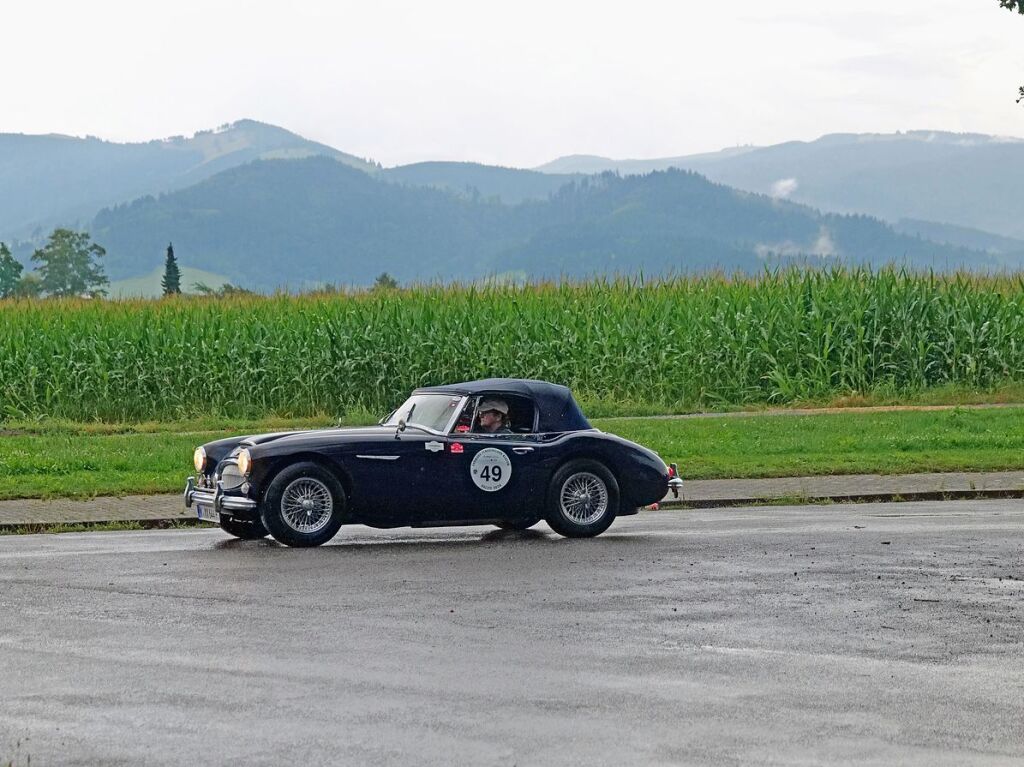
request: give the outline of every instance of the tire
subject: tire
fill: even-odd
[[[507,520],[495,523],[495,526],[502,530],[515,531],[524,531],[532,527],[538,523],[541,519],[537,517],[523,520]]]
[[[566,463],[553,475],[548,492],[545,519],[554,531],[566,537],[579,538],[597,536],[606,530],[616,518],[619,502],[619,488],[614,476],[601,462],[585,459],[578,459]]]
[[[223,531],[237,538],[245,540],[255,540],[264,538],[268,535],[268,531],[260,519],[250,521],[237,519],[221,514],[220,526]]]
[[[340,528],[344,517],[346,501],[345,492],[338,480],[328,471],[318,464],[307,461],[288,465],[274,477],[268,487],[261,504],[261,517],[263,524],[276,541],[291,547],[312,547],[321,545],[333,538]]]

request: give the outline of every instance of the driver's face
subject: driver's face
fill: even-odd
[[[501,413],[495,410],[487,410],[479,412],[478,418],[481,428],[489,431],[493,431],[500,427],[502,418]]]

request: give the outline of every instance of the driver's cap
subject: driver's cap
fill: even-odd
[[[478,409],[481,412],[491,410],[500,412],[504,415],[508,415],[508,405],[502,400],[493,398],[489,398],[482,401]]]

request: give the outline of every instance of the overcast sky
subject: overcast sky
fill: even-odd
[[[5,4],[0,39],[0,132],[87,134],[118,141],[135,141],[193,132],[245,117],[273,123],[351,153],[389,165],[427,159],[456,159],[529,167],[571,152],[633,158],[687,154],[743,144],[762,145],[838,132],[885,132],[924,128],[1024,136],[1024,105],[1015,104],[1016,87],[1024,82],[1024,17],[1000,8],[996,0],[866,0],[852,3],[811,0],[650,1],[434,2],[232,2],[181,0],[173,3],[39,1]]]

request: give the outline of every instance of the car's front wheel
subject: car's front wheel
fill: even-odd
[[[251,521],[245,520],[241,520],[226,516],[221,515],[220,522],[220,526],[223,531],[237,538],[248,540],[254,540],[261,539],[268,535],[268,530],[259,519]]]
[[[605,531],[614,520],[617,513],[619,500],[619,489],[614,476],[601,462],[581,459],[571,461],[560,468],[553,476],[547,498],[546,520],[552,529],[565,537],[593,537]]]
[[[344,490],[336,478],[320,465],[312,462],[299,462],[286,467],[275,476],[268,487],[261,505],[262,522],[277,541],[291,547],[310,547],[322,545],[331,539],[340,529],[343,519],[346,500]]]

